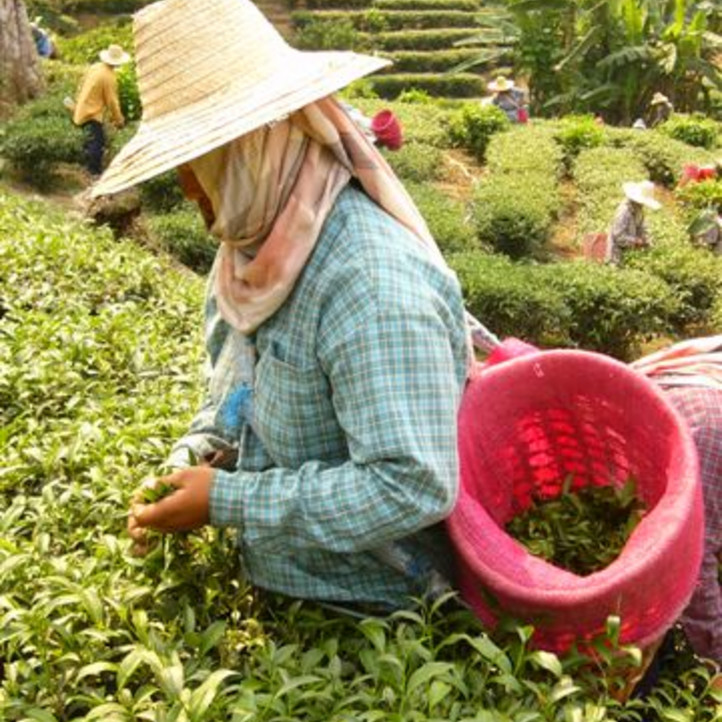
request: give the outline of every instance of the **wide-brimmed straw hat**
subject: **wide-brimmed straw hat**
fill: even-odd
[[[658,210],[662,205],[654,198],[654,183],[650,181],[643,181],[639,182],[627,182],[622,185],[625,196],[634,202],[641,204],[654,210]]]
[[[389,64],[389,60],[345,51],[301,51],[291,48],[250,0],[163,0],[145,7],[134,16],[135,59],[143,114],[138,132],[118,154],[92,191],[94,196],[117,192],[198,157],[268,123],[278,120],[310,103],[332,94],[355,80]]]
[[[650,104],[652,105],[668,103],[669,101],[668,97],[660,92],[655,92],[653,96]]]
[[[130,55],[124,51],[122,47],[116,44],[111,44],[105,49],[100,51],[99,54],[100,59],[106,64],[114,66],[120,66],[130,61]]]
[[[504,92],[513,89],[515,85],[514,81],[510,79],[503,76],[498,76],[496,79],[488,84],[488,89],[493,92]]]

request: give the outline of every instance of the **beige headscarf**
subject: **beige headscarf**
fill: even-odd
[[[352,177],[356,177],[370,198],[416,235],[438,266],[447,267],[415,205],[382,156],[351,119],[338,102],[329,97],[304,107],[286,119],[254,131],[189,163],[190,168],[210,201],[214,218],[210,231],[223,242],[217,259],[215,287],[220,313],[227,322],[245,334],[251,333],[280,307],[291,292],[315,246],[322,226],[337,196]]]

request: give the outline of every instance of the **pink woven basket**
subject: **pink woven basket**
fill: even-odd
[[[534,642],[540,648],[560,652],[603,631],[608,614],[622,617],[621,641],[646,646],[666,631],[686,606],[695,585],[701,561],[704,527],[703,509],[695,447],[686,425],[652,383],[616,360],[597,354],[579,351],[548,351],[522,356],[481,370],[468,384],[459,415],[460,496],[447,524],[460,564],[460,592],[484,622],[493,626],[501,613],[535,625]],[[615,561],[600,571],[582,578],[528,553],[523,546],[505,532],[504,524],[528,507],[534,494],[552,498],[560,493],[562,481],[572,474],[572,488],[623,482],[631,475],[637,480],[637,490],[648,511]]]

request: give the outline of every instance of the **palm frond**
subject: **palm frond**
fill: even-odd
[[[579,99],[586,103],[607,100],[615,96],[620,90],[619,85],[615,83],[606,83],[590,90],[579,94]]]
[[[594,25],[568,54],[554,66],[554,70],[559,72],[563,70],[566,66],[577,58],[585,54],[592,45],[594,40],[600,29]]]
[[[505,48],[485,49],[480,52],[475,58],[469,59],[460,63],[446,71],[443,75],[452,75],[456,73],[464,72],[473,67],[490,63],[495,63],[504,57],[504,55],[509,52],[510,48],[506,47]]]
[[[651,60],[655,57],[652,48],[647,45],[638,45],[636,46],[628,46],[610,54],[597,64],[597,68],[603,70],[610,70],[635,64],[644,61]]]

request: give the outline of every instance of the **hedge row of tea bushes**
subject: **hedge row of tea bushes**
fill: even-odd
[[[253,591],[244,580],[227,534],[211,531],[167,538],[146,558],[133,558],[125,528],[127,505],[139,481],[156,472],[172,440],[185,428],[199,399],[202,281],[138,247],[39,206],[2,194],[0,202],[0,452],[0,719],[10,722],[120,722],[131,720],[271,722],[349,722],[353,720],[405,722],[590,721],[656,719],[710,722],[722,713],[722,698],[710,688],[711,674],[683,648],[674,651],[653,698],[623,706],[612,699],[639,653],[614,645],[619,625],[610,619],[608,639],[599,641],[595,663],[575,654],[562,658],[530,648],[531,628],[509,624],[491,638],[449,599],[384,618],[357,619]]]
[[[481,180],[474,196],[474,219],[479,239],[493,249],[516,259],[543,256],[555,220],[561,208],[561,200],[557,185],[562,169],[562,149],[554,138],[552,128],[546,125],[518,126],[492,137],[486,155],[488,172]]]
[[[613,268],[589,263],[582,260],[544,264],[517,263],[503,256],[476,251],[449,256],[449,263],[459,275],[468,309],[485,324],[501,336],[514,336],[543,347],[561,348],[574,347],[600,351],[627,361],[638,352],[640,343],[657,335],[671,332],[671,321],[680,313],[680,304],[669,285],[662,280],[644,271]]]
[[[291,10],[291,19],[295,29],[294,44],[303,49],[349,49],[370,53],[377,53],[392,60],[394,64],[371,77],[369,81],[375,93],[389,100],[414,87],[433,96],[454,98],[479,97],[486,94],[486,82],[480,74],[482,65],[473,67],[470,72],[448,74],[454,67],[479,55],[479,48],[455,48],[456,43],[479,34],[479,17],[489,10],[476,0],[373,0],[361,3],[356,0],[311,0],[301,8]],[[291,2],[291,7],[302,4]]]

